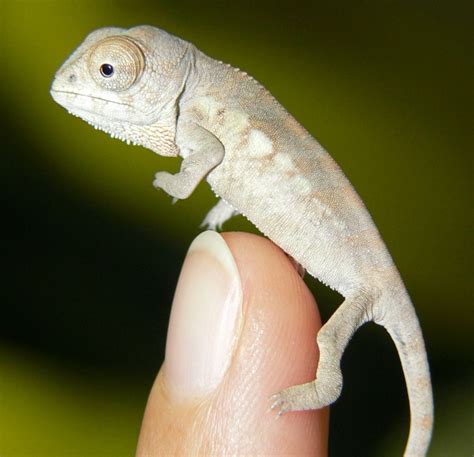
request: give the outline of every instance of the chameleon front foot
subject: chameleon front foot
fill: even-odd
[[[298,273],[300,277],[304,279],[304,278],[306,274],[306,270],[303,266],[302,264],[301,264],[288,254],[287,255],[287,256],[293,265],[295,269]]]
[[[233,207],[223,200],[221,199],[208,213],[200,226],[210,230],[220,230],[225,222],[232,217],[238,214],[238,213]]]
[[[158,189],[161,189],[169,195],[177,199],[186,199],[192,193],[193,187],[189,185],[183,177],[179,173],[175,174],[171,174],[167,172],[159,172],[155,174],[155,178],[153,182],[153,186]]]

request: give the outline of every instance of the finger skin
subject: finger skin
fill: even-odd
[[[147,457],[169,455],[294,455],[327,456],[328,409],[291,413],[280,416],[270,409],[271,395],[289,386],[312,380],[317,367],[318,354],[315,337],[322,324],[312,295],[285,254],[267,239],[247,233],[223,233],[223,237],[231,250],[240,273],[243,292],[243,315],[241,331],[230,367],[218,388],[205,398],[177,402],[165,382],[166,361],[162,367],[149,396],[138,445],[136,457]]]

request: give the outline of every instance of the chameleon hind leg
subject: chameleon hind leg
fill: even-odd
[[[315,381],[290,387],[272,396],[273,403],[271,408],[277,410],[279,414],[291,411],[315,409],[319,409],[332,403],[338,398],[341,392],[343,383],[340,362],[343,353],[351,337],[360,326],[371,319],[370,315],[371,303],[370,297],[365,293],[345,300],[318,333],[317,340],[320,353],[319,361]]]

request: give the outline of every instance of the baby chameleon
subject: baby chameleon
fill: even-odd
[[[345,300],[317,334],[320,356],[315,381],[291,387],[275,395],[273,407],[282,412],[321,408],[334,402],[340,394],[342,386],[340,358],[352,335],[364,322],[373,321],[386,328],[394,341],[403,367],[410,401],[411,425],[404,456],[417,457],[426,455],[430,440],[433,420],[433,404],[429,368],[423,338],[413,306],[398,272],[365,206],[337,164],[313,137],[254,79],[237,69],[206,56],[192,44],[151,26],[140,26],[129,29],[103,28],[92,32],[59,69],[51,88],[52,97],[70,112],[114,137],[146,147],[163,156],[182,156],[180,173],[157,172],[154,185],[178,200],[188,198],[204,177],[220,200],[203,221],[210,228],[219,227],[233,215],[241,213],[315,277],[343,295]]]

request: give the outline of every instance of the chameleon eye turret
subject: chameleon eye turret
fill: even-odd
[[[113,91],[123,91],[129,88],[139,79],[143,72],[145,67],[145,58],[143,52],[138,44],[131,38],[124,36],[112,36],[99,41],[90,51],[89,61],[90,63],[89,67],[93,80],[102,88]]]

